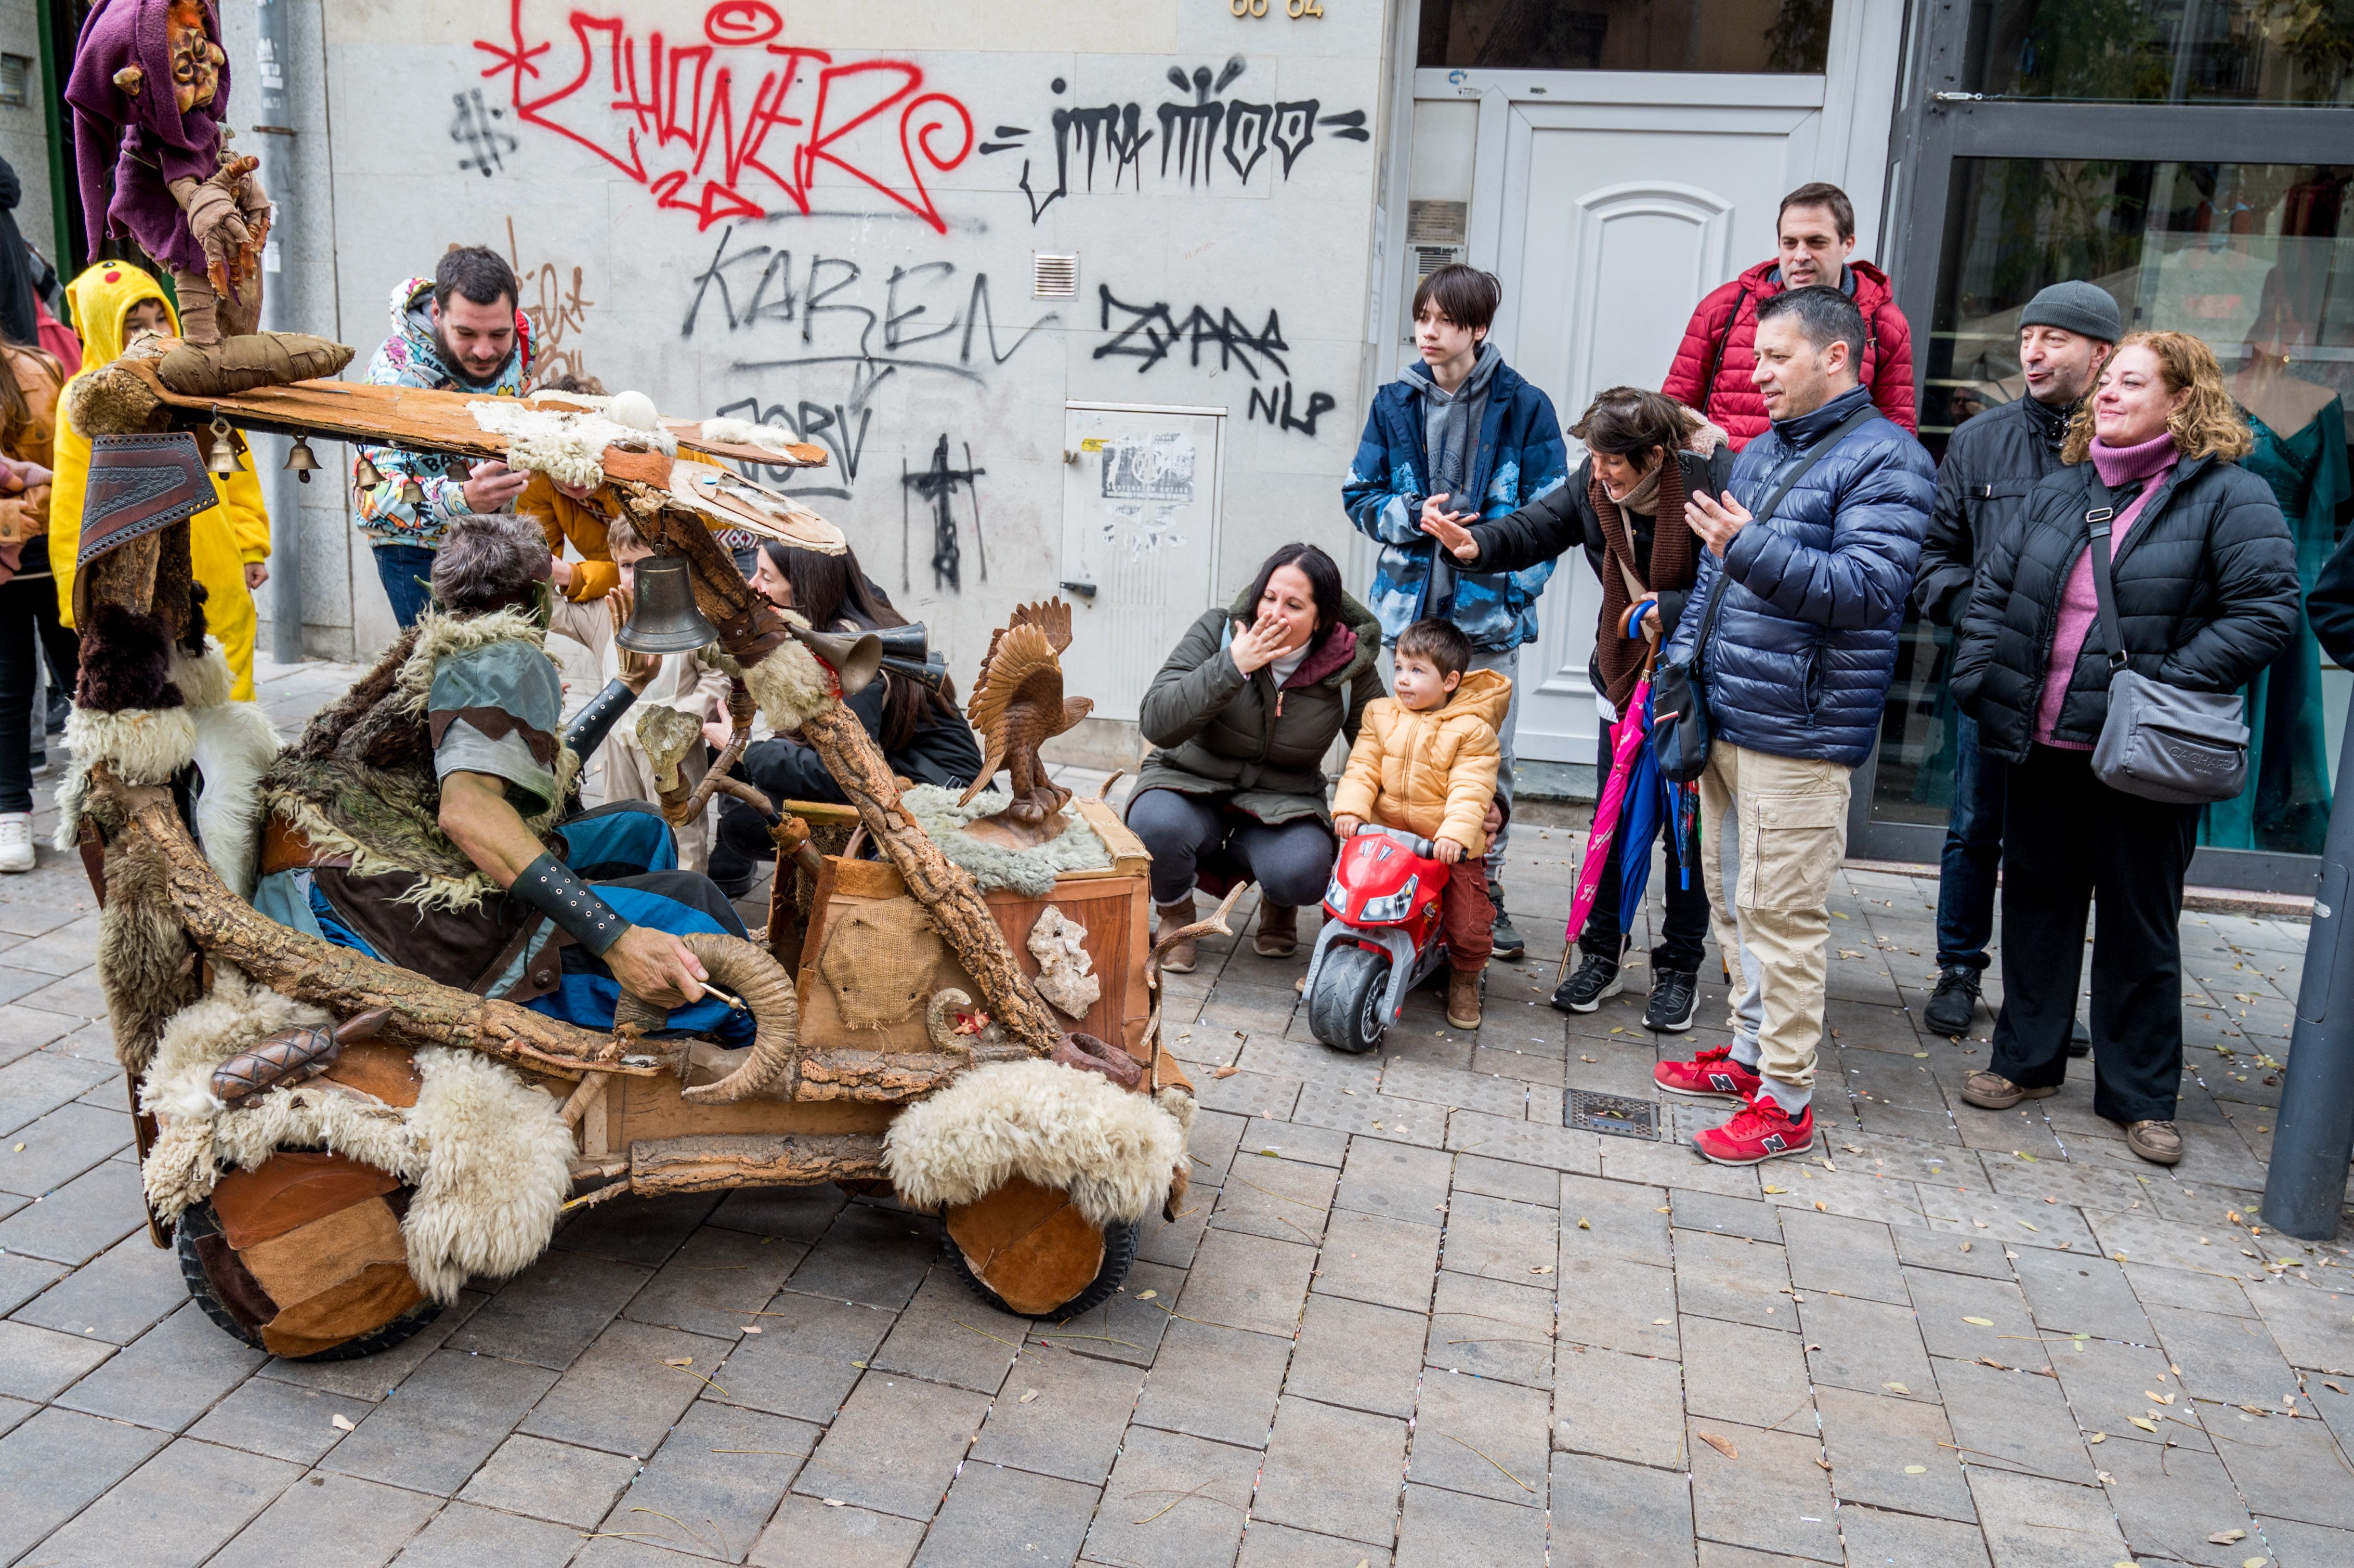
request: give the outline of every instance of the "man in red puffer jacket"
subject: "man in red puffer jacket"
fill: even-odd
[[[1867,323],[1867,339],[1859,377],[1883,416],[1911,433],[1918,431],[1909,325],[1897,308],[1888,275],[1870,263],[1847,260],[1856,243],[1853,207],[1844,192],[1830,184],[1812,182],[1784,197],[1777,219],[1779,257],[1758,264],[1705,297],[1691,317],[1661,391],[1698,411],[1728,433],[1736,452],[1771,424],[1761,397],[1752,384],[1757,306],[1785,290],[1824,284],[1838,287],[1851,297]]]

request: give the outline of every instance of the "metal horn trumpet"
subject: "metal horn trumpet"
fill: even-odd
[[[786,630],[835,673],[843,697],[861,692],[875,679],[884,665],[883,644],[876,634],[870,632],[850,635],[813,630],[788,620]]]

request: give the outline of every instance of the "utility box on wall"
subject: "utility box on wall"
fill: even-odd
[[[1064,662],[1066,692],[1094,699],[1097,714],[1133,721],[1150,682],[1191,622],[1213,604],[1219,565],[1224,408],[1074,402],[1067,405],[1060,577],[1062,596],[1074,605],[1074,645]]]

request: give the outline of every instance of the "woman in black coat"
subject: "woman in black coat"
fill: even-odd
[[[885,673],[846,701],[898,778],[961,790],[979,771],[983,760],[976,738],[949,690],[936,694],[900,675]],[[762,544],[750,584],[779,608],[794,609],[819,629],[854,633],[908,625],[846,548],[838,556],[769,541]],[[798,800],[847,803],[842,789],[817,754],[796,736],[776,736],[749,745],[735,771],[777,801]],[[741,800],[723,796],[719,840],[714,850],[710,875],[735,897],[750,882],[753,860],[769,858],[775,852],[758,815]],[[724,743],[723,726],[713,726],[713,744]]]
[[[1722,495],[1730,481],[1733,455],[1723,431],[1659,392],[1619,386],[1598,394],[1570,433],[1586,446],[1588,457],[1564,485],[1504,517],[1467,526],[1436,519],[1424,524],[1460,562],[1486,572],[1518,571],[1582,547],[1603,591],[1589,676],[1602,720],[1597,736],[1597,778],[1607,779],[1613,766],[1612,731],[1649,662],[1677,630],[1696,577],[1700,545],[1684,516],[1690,494]],[[1681,845],[1673,831],[1667,834],[1662,938],[1650,951],[1651,996],[1643,1022],[1656,1032],[1687,1031],[1696,1010],[1698,976],[1711,920],[1710,893],[1696,865],[1686,875]],[[1553,992],[1553,1005],[1569,1012],[1590,1013],[1622,990],[1628,938],[1619,916],[1620,845],[1614,837],[1599,881],[1607,895],[1596,898],[1577,941],[1583,961]]]
[[[2093,397],[2076,412],[2058,471],[2037,484],[2019,527],[1995,541],[1977,578],[1955,663],[1954,697],[1978,722],[1981,746],[2010,762],[2002,865],[2002,1005],[1988,1068],[1967,1075],[1962,1098],[1989,1111],[2054,1094],[2064,1078],[2089,900],[2097,897],[2090,1007],[2097,1114],[2125,1125],[2127,1145],[2143,1159],[2171,1166],[2183,1151],[2174,1118],[2181,1064],[2179,917],[2200,807],[2151,800],[2101,783],[2090,762],[2108,713],[2112,660],[2098,622],[2087,514],[2113,507],[2109,547],[2126,664],[2146,677],[2190,691],[2234,692],[2284,651],[2295,629],[2299,585],[2292,539],[2269,484],[2237,465],[2253,442],[2205,344],[2185,334],[2133,333],[2118,345]]]

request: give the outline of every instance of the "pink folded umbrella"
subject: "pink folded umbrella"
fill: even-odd
[[[1638,754],[1648,738],[1647,709],[1656,656],[1656,649],[1612,729],[1612,766],[1597,801],[1585,854],[1581,863],[1564,937],[1565,948],[1561,968],[1565,970],[1568,946],[1575,944],[1598,895],[1606,864],[1621,820],[1621,810]]]

